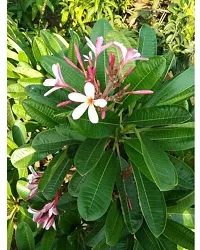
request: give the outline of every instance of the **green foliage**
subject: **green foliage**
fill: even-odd
[[[9,19],[8,32],[8,100],[7,104],[8,134],[7,146],[8,150],[8,184],[7,188],[8,210],[8,249],[12,249],[12,245],[16,243],[18,250],[50,249],[61,250],[86,249],[160,250],[175,250],[179,246],[189,249],[194,249],[194,175],[193,167],[194,149],[194,106],[190,99],[194,96],[194,67],[189,67],[185,70],[175,72],[174,76],[170,73],[175,55],[171,52],[159,56],[159,44],[154,29],[147,25],[143,25],[138,36],[127,34],[123,31],[117,32],[106,19],[100,19],[91,30],[84,27],[102,16],[111,16],[115,10],[123,9],[124,12],[128,5],[128,0],[123,7],[121,0],[116,4],[109,3],[109,8],[105,8],[106,0],[101,4],[97,1],[76,1],[78,2],[66,1],[61,3],[65,11],[61,12],[63,25],[79,14],[79,19],[72,24],[88,33],[93,43],[98,36],[103,36],[106,42],[117,41],[124,44],[127,48],[131,48],[133,43],[149,60],[137,63],[129,63],[135,67],[133,71],[122,83],[123,87],[129,84],[132,91],[146,89],[153,90],[154,94],[147,97],[143,95],[128,95],[122,99],[122,103],[108,101],[108,108],[105,119],[100,119],[97,124],[91,123],[86,113],[78,120],[72,119],[72,110],[76,107],[71,102],[68,106],[57,108],[58,103],[65,101],[71,89],[60,89],[44,97],[49,88],[41,85],[46,78],[53,78],[52,64],[59,63],[64,80],[74,88],[83,93],[85,78],[83,74],[65,62],[62,56],[68,56],[77,67],[78,63],[75,53],[74,44],[78,45],[81,55],[89,52],[82,36],[70,30],[71,38],[68,42],[59,35],[44,29],[34,37],[17,29],[17,25]],[[58,201],[58,213],[55,217],[56,229],[45,230],[41,227],[37,228],[32,216],[28,211],[28,207],[39,210],[52,201],[57,194],[61,195]],[[101,53],[97,67],[97,77],[104,89],[108,80],[105,69],[109,64],[108,56],[111,52],[115,54],[118,64],[121,55],[119,50],[113,46]],[[38,192],[33,198],[27,199],[30,194],[27,180],[30,164],[36,171],[44,172],[38,182]],[[24,1],[25,11],[36,5],[40,14],[42,14],[42,1]],[[54,7],[59,3],[51,1]],[[169,71],[171,78],[166,81]],[[154,8],[159,5],[154,0]]]

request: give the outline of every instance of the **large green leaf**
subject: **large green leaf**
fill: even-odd
[[[25,110],[21,104],[15,104],[12,106],[12,110],[15,115],[19,118],[21,118],[26,121],[31,119],[31,117],[27,114]]]
[[[77,64],[77,60],[74,46],[76,44],[78,46],[80,42],[80,38],[78,37],[77,33],[76,33],[72,31],[70,33],[71,37],[68,50],[67,52],[67,56],[75,65]]]
[[[139,39],[138,50],[141,54],[143,57],[147,57],[148,58],[153,56],[157,54],[157,42],[156,35],[154,31],[151,27],[144,23],[140,29],[139,34]]]
[[[109,210],[106,220],[105,227],[105,231],[106,243],[111,246],[115,246],[117,243],[121,235],[121,233],[125,225],[123,219],[123,218],[119,204],[116,200],[114,204],[113,204]]]
[[[93,227],[93,228],[89,233],[86,238],[86,244],[91,247],[93,247],[97,244],[102,240],[105,238],[105,227],[103,223],[98,223],[97,225]]]
[[[51,249],[52,246],[54,242],[56,234],[56,231],[55,230],[51,228],[51,229],[45,232],[41,241],[41,245],[40,250],[47,250]]]
[[[23,146],[21,145],[25,144],[27,137],[27,133],[26,128],[24,124],[21,120],[17,120],[12,128],[12,133],[14,142],[19,146]]]
[[[152,233],[157,237],[162,233],[165,227],[166,221],[166,207],[164,197],[162,193],[153,182],[152,182],[143,175],[137,168],[132,165],[133,170],[137,188],[138,192],[138,195],[141,208],[143,214],[147,224]]]
[[[194,221],[195,217],[194,219],[194,209],[190,208],[191,209],[188,209],[181,213],[168,213],[168,215],[170,219],[175,221],[178,222],[178,223],[183,225],[188,228],[193,229],[195,228]]]
[[[182,225],[174,221],[168,219],[167,222],[165,230],[163,233],[168,239],[177,244],[189,250],[193,250],[194,248],[194,232],[190,230]]]
[[[164,191],[171,190],[176,184],[176,176],[175,169],[172,163],[169,159],[166,153],[154,143],[143,136],[141,139],[141,148],[143,157],[146,164],[144,164],[143,160],[141,166],[139,166],[139,161],[137,165],[137,158],[135,161],[134,156],[134,152],[130,150],[135,148],[135,143],[137,143],[134,139],[132,140],[127,140],[125,143],[125,147],[126,151],[130,158],[131,159],[133,159],[133,162],[136,162],[137,166],[142,169],[142,173],[143,171],[147,177],[151,179],[151,175],[156,184],[160,190]]]
[[[124,84],[125,85],[130,84],[130,90],[144,90],[144,89],[148,90],[152,89],[162,75],[165,69],[166,63],[166,59],[165,61],[164,57],[159,56],[155,56],[157,57],[153,57],[147,61],[142,61],[138,63],[138,64],[132,73],[125,79]],[[123,100],[123,105],[127,106],[128,105],[136,101],[142,97],[144,95],[127,95]]]
[[[52,65],[58,63],[60,64],[62,75],[67,84],[68,84],[74,88],[79,91],[83,91],[84,85],[85,80],[82,74],[67,63],[63,59],[53,56],[42,56],[40,60],[41,63],[44,68],[49,74],[53,75],[52,69]]]
[[[29,226],[34,233],[35,231],[39,229],[37,229],[37,224],[33,221],[32,216],[27,210],[27,207],[25,207],[19,206],[19,209],[17,215],[17,220],[18,224],[22,222],[26,222]],[[18,192],[19,190],[19,184],[18,186]]]
[[[81,175],[85,175],[86,174],[94,168],[98,163],[98,161],[101,157],[104,152],[105,144],[106,146],[107,139],[101,139],[97,140],[91,139],[86,139],[81,145],[78,149],[75,156],[74,161],[77,170]]]
[[[137,231],[135,235],[138,242],[142,248],[142,249],[147,250],[154,250],[152,249],[158,250],[162,250],[162,248],[160,246],[158,241],[148,228],[146,224],[144,222],[142,226],[138,231]]]
[[[146,108],[136,109],[127,120],[124,121],[124,123],[133,124],[140,127],[145,127],[156,126],[167,125],[185,122],[186,121],[190,119],[191,117],[190,113],[185,109],[183,107],[176,105],[173,105],[169,106],[157,106]]]
[[[38,151],[34,148],[30,146],[25,146],[27,147],[22,147],[15,150],[11,156],[11,161],[13,166],[17,168],[25,168],[34,163],[37,161],[41,160],[51,153],[50,151]]]
[[[41,56],[45,55],[49,55],[48,50],[43,41],[41,37],[36,37],[38,36],[34,37],[32,45],[32,50],[34,57],[37,62],[39,62],[39,61],[41,57]]]
[[[67,159],[67,153],[65,150],[64,152],[56,156],[51,162],[41,178],[38,186],[38,190],[42,192],[42,193],[46,199],[50,199],[53,198],[63,182],[66,175],[70,168],[71,168],[72,164],[71,160]]]
[[[113,189],[116,175],[116,158],[113,152],[105,152],[94,169],[93,170],[88,178],[85,182],[80,191],[78,198],[78,209],[81,216],[84,220],[89,221],[95,220],[101,217],[105,213],[109,206],[112,196]]]
[[[100,81],[102,90],[104,89],[107,82],[108,78],[105,72],[105,68],[108,68],[108,56],[105,50],[98,56],[97,67],[96,76],[99,81]],[[95,43],[97,37],[103,36],[104,40],[106,37],[106,33],[107,35],[108,31],[112,30],[112,27],[107,20],[102,18],[103,19],[98,20],[95,24],[90,35],[90,37],[92,42]]]
[[[16,237],[16,242],[18,249],[19,250],[35,250],[35,244],[33,234],[28,224],[24,222],[21,222],[18,226],[16,232],[15,239]]]
[[[49,127],[54,127],[59,124],[59,118],[55,116],[56,111],[55,108],[50,107],[45,105],[30,98],[23,101],[23,106],[27,113],[34,119],[43,125]]]
[[[62,48],[58,42],[57,41],[55,37],[49,32],[45,30],[41,30],[43,31],[40,31],[41,37],[43,40],[47,48],[51,51],[53,55],[58,56],[60,56],[62,58],[65,56],[63,52]]]
[[[161,76],[157,81],[153,88],[151,89],[156,92],[157,92],[157,88],[158,90],[161,86],[161,85],[165,79],[167,75],[167,74],[171,67],[174,60],[175,56],[173,52],[170,51],[163,55],[163,56],[166,60],[166,65],[165,70],[164,70],[162,75]],[[143,97],[142,102],[144,107],[148,107],[149,105],[148,106],[148,102],[152,97],[152,95],[145,95],[147,96]]]
[[[84,141],[86,138],[82,135],[72,129],[69,124],[61,124],[55,127],[56,131],[59,135],[69,139],[69,140]]]
[[[168,206],[167,211],[169,213],[173,213],[182,212],[189,208],[193,205],[194,205],[194,192],[192,192],[183,197],[178,200],[176,200],[176,204],[174,205]]]
[[[132,170],[129,165],[123,158],[119,157],[118,159],[116,184],[119,192],[119,196],[124,220],[130,233],[133,234],[139,229],[142,224],[143,220],[143,216],[142,216],[137,193],[136,186],[133,176],[131,172],[127,172]]]
[[[194,147],[194,123],[192,122],[182,124],[178,125],[172,125],[168,127],[162,128],[157,128],[144,132],[142,133],[149,138],[157,144],[162,148],[167,151],[179,151],[189,149]]]
[[[190,98],[190,97],[194,95],[194,67],[192,66],[177,76],[176,76],[162,86],[160,90],[155,93],[149,101],[147,105],[152,106],[156,104],[159,105],[167,105],[177,103]]]
[[[12,111],[11,106],[11,104],[9,100],[7,100],[7,123],[10,128],[12,128],[12,126],[13,126],[15,122],[15,118]]]
[[[96,124],[91,123],[89,119],[87,118],[87,114],[85,114],[78,120],[74,120],[71,118],[71,114],[68,118],[69,118],[69,121],[74,130],[78,131],[81,134],[88,137],[89,138],[94,138],[94,139],[98,138],[102,138],[114,135],[115,131],[119,126],[119,117],[113,112],[108,112],[106,113],[106,117],[103,121],[102,119]]]
[[[175,243],[171,241],[163,235],[160,235],[158,239],[160,243],[164,250],[177,250],[177,245]]]
[[[34,138],[31,145],[34,148],[38,151],[44,151],[55,152],[59,150],[64,146],[77,143],[77,141],[72,139],[70,136],[62,136],[55,130],[57,129],[51,129],[44,131],[37,134]]]
[[[58,202],[58,209],[62,211],[67,211],[77,209],[77,199],[73,197],[67,192],[68,193],[64,193],[60,198]]]
[[[13,218],[14,220],[13,216],[9,221],[8,219],[7,226],[7,250],[10,250],[13,237],[14,229],[14,223]]]
[[[182,161],[179,159],[171,156],[171,161],[173,162],[178,175],[178,184],[182,187],[186,188],[187,189],[193,189],[194,187],[194,173],[191,167],[190,167]]]
[[[81,176],[78,172],[75,172],[75,173],[70,181],[68,186],[68,190],[70,194],[71,195],[75,197],[78,197],[80,191],[84,183],[88,177],[88,175]]]
[[[81,223],[81,220],[78,213],[73,211],[66,211],[66,212],[62,214],[59,218],[59,219],[58,225],[59,227],[64,233],[68,235],[71,232]]]

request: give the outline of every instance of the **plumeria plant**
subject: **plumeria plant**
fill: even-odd
[[[84,37],[69,47],[66,53],[57,50],[49,55],[41,55],[38,63],[44,75],[42,84],[29,84],[26,88],[27,97],[22,102],[24,110],[31,117],[30,121],[36,124],[36,129],[29,129],[29,143],[25,143],[14,149],[10,157],[12,166],[20,171],[29,168],[30,174],[17,182],[17,192],[23,201],[24,220],[20,219],[16,231],[16,243],[19,249],[48,249],[52,250],[69,249],[89,249],[100,250],[113,249],[135,250],[194,249],[194,177],[193,166],[188,156],[193,154],[194,142],[194,129],[193,106],[190,98],[194,96],[194,67],[189,68],[177,76],[169,77],[169,72],[175,56],[170,51],[164,55],[156,55],[156,37],[151,28],[146,26],[140,31],[138,48],[131,48],[128,40],[122,34],[115,31],[105,19],[100,19],[94,26],[89,38]]]

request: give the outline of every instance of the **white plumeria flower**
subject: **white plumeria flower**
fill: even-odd
[[[68,97],[71,101],[78,102],[83,102],[77,107],[76,107],[72,113],[72,118],[75,120],[79,119],[84,113],[88,108],[88,114],[89,120],[93,123],[98,123],[99,120],[98,115],[94,106],[103,108],[104,107],[107,105],[107,101],[104,99],[99,99],[95,100],[94,97],[95,93],[95,89],[94,85],[90,82],[87,82],[84,87],[84,89],[85,95],[75,92],[69,94]]]

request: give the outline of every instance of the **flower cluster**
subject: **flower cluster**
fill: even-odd
[[[58,191],[52,202],[48,203],[40,210],[36,210],[29,207],[28,212],[32,213],[33,215],[33,221],[37,223],[37,227],[39,227],[41,225],[47,230],[51,227],[53,227],[55,229],[56,229],[55,224],[55,216],[57,216],[59,214],[57,208],[58,201],[60,197],[61,193],[59,192]],[[31,172],[32,173],[28,175],[28,183],[27,188],[31,191],[28,198],[26,199],[28,200],[34,197],[38,192],[38,186],[41,176],[42,178],[43,172],[35,171],[32,166],[29,166],[29,169]]]
[[[41,225],[42,225],[44,229],[49,230],[51,226],[52,227],[56,230],[55,221],[55,217],[59,214],[57,209],[58,201],[60,197],[60,192],[57,192],[57,193],[53,201],[49,203],[48,203],[40,210],[36,210],[29,207],[28,212],[32,213],[33,215],[33,221],[37,223],[37,227],[39,227]]]
[[[26,199],[28,200],[34,197],[38,192],[38,186],[41,176],[42,178],[43,172],[35,171],[32,166],[29,166],[29,170],[31,171],[31,175],[30,173],[27,178],[28,179],[28,183],[27,187],[30,191],[29,197]]]
[[[52,69],[55,79],[48,79],[42,84],[45,86],[50,86],[54,87],[44,94],[46,96],[54,91],[63,88],[65,88],[72,92],[68,96],[68,100],[58,104],[58,107],[66,106],[73,102],[82,103],[77,107],[76,107],[72,113],[72,118],[75,120],[80,118],[88,108],[88,115],[89,119],[93,124],[98,123],[99,119],[96,107],[101,113],[101,118],[104,119],[106,115],[106,111],[108,108],[108,102],[113,101],[116,103],[120,103],[121,99],[126,95],[133,94],[152,94],[152,90],[139,90],[135,91],[129,90],[130,86],[129,84],[124,87],[121,87],[125,78],[133,71],[134,67],[129,65],[129,63],[138,60],[149,60],[146,58],[142,57],[138,51],[134,49],[128,49],[122,44],[118,42],[110,42],[104,45],[103,44],[103,37],[98,37],[94,45],[90,39],[86,37],[87,45],[91,50],[88,55],[83,55],[85,63],[87,61],[87,67],[85,68],[80,52],[76,44],[74,47],[79,66],[75,65],[68,57],[64,57],[65,61],[84,76],[85,80],[85,84],[84,89],[85,95],[79,92],[64,81],[61,72],[60,64],[53,64]],[[121,53],[121,58],[120,63],[116,63],[116,58],[114,54],[110,53],[109,56],[109,69],[105,68],[105,72],[108,80],[104,91],[101,91],[101,84],[96,76],[98,57],[102,52],[111,46],[115,46]]]

